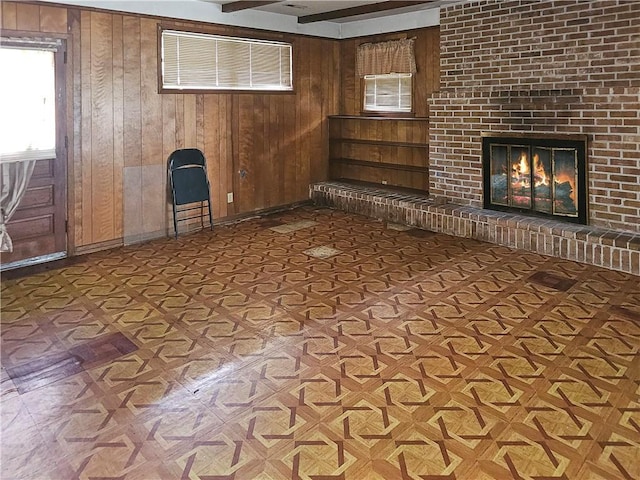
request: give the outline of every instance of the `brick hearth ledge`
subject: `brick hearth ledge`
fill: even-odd
[[[439,202],[426,195],[398,193],[385,189],[332,181],[310,184],[310,198],[315,204],[380,219],[384,221],[403,224],[431,231],[480,240],[500,245],[589,264],[640,276],[640,234],[568,223]]]

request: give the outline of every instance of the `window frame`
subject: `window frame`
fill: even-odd
[[[232,93],[237,94],[253,94],[257,93],[269,95],[273,94],[288,95],[296,93],[294,73],[294,56],[295,40],[290,40],[267,38],[249,33],[252,37],[242,36],[224,35],[194,28],[188,30],[181,27],[163,24],[158,24],[157,37],[157,72],[158,94],[214,94],[221,93],[228,94]],[[287,45],[291,48],[290,65],[291,89],[240,88],[173,88],[164,86],[163,69],[163,37],[162,35],[164,31],[183,32],[187,34],[206,35],[214,37],[259,42],[270,42],[277,44]]]
[[[409,73],[396,73],[394,74],[385,74],[388,75],[409,75],[411,80],[411,85],[410,89],[411,95],[411,106],[409,110],[370,110],[366,108],[366,83],[367,81],[366,76],[361,78],[361,94],[362,98],[361,105],[361,115],[366,116],[395,117],[415,117],[415,74]],[[366,75],[369,76],[384,76],[381,74],[379,75]]]

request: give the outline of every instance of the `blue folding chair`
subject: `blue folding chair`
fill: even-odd
[[[206,160],[200,149],[188,148],[174,151],[168,158],[168,173],[173,205],[173,220],[176,240],[178,236],[178,222],[200,218],[202,227],[204,230],[204,203],[207,202],[208,214],[211,228],[213,231],[213,222],[210,195],[210,187],[206,171]],[[199,210],[199,215],[192,215],[178,218],[178,214],[195,211]],[[199,207],[192,204],[200,202]],[[178,208],[185,205],[185,208]]]

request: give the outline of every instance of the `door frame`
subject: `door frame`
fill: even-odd
[[[71,72],[68,63],[70,56],[67,54],[71,36],[62,34],[53,34],[38,32],[2,30],[1,34],[2,44],[19,48],[24,47],[51,49],[54,42],[58,44],[54,51],[55,112],[56,132],[56,143],[55,148],[56,156],[55,167],[59,170],[54,173],[61,179],[62,183],[55,191],[54,203],[63,208],[63,217],[54,228],[61,228],[64,233],[62,244],[55,249],[59,252],[20,260],[2,265],[1,271],[42,263],[61,258],[72,256],[74,249],[73,235],[69,235],[69,212],[72,207],[68,193],[72,178],[69,166],[69,155],[71,151],[69,147],[68,117],[73,110],[73,106],[68,103],[67,90],[69,86],[73,87]]]

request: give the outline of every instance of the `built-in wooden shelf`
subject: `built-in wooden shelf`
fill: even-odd
[[[397,117],[342,115],[333,115],[329,117],[329,162],[331,179],[346,179],[413,189],[428,192],[428,117]]]
[[[354,144],[373,145],[392,147],[424,148],[428,148],[429,145],[425,143],[400,142],[381,140],[357,139],[352,138],[332,137],[330,141],[350,143]]]
[[[398,164],[383,162],[370,161],[347,158],[333,158],[332,161],[338,163],[349,165],[369,167],[401,171],[409,172],[428,173],[428,167],[425,167],[413,165]]]

